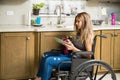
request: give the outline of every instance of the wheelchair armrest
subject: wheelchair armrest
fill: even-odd
[[[73,56],[71,57],[76,58],[81,58],[88,59],[92,59],[94,55],[92,51],[81,51],[73,53]]]

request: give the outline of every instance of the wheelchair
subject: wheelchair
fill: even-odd
[[[102,38],[108,38],[104,35],[95,35],[94,39],[94,43],[92,47],[92,51],[90,52],[86,51],[73,53],[72,57],[72,61],[64,61],[60,63],[59,64],[57,68],[58,69],[53,69],[52,76],[50,79],[51,80],[106,80],[106,79],[108,80],[108,76],[109,76],[109,80],[117,80],[116,77],[115,73],[114,72],[111,67],[112,66],[110,66],[106,63],[100,60],[95,60],[94,58],[94,54],[95,50],[96,42],[98,36]],[[71,68],[69,69],[61,69],[61,65],[63,65],[64,64],[71,64]],[[104,68],[105,71],[100,74],[98,71],[99,71],[99,68]],[[91,57],[87,57],[89,56],[91,55]]]

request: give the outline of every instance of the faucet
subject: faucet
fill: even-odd
[[[55,12],[53,13],[58,15],[57,22],[57,24],[60,24],[58,25],[63,24],[64,20],[63,22],[61,14],[62,10],[62,6],[61,5],[57,5],[54,11]]]

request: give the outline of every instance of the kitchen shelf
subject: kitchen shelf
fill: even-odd
[[[60,16],[60,15],[50,14],[45,14],[33,15],[32,13],[32,17],[39,17],[37,16],[44,17],[56,17]],[[61,17],[75,17],[75,15],[72,15],[68,16],[64,14],[62,14],[61,13]]]

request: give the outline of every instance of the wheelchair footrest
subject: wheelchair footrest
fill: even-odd
[[[57,74],[59,74],[59,76],[68,76],[69,75],[69,71],[61,71]]]
[[[75,80],[86,80],[86,77],[77,77],[77,79]]]
[[[56,77],[52,77],[52,78],[49,79],[51,80],[57,80],[57,78]]]

